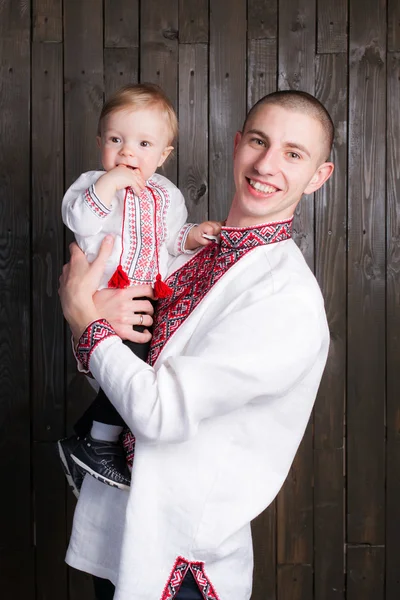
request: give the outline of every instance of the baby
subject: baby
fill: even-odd
[[[151,84],[124,85],[104,104],[99,120],[97,141],[101,151],[101,158],[104,171],[90,171],[82,174],[66,193],[62,205],[63,221],[75,235],[77,242],[90,262],[96,257],[102,240],[106,234],[113,234],[114,242],[112,254],[107,264],[100,289],[105,287],[118,288],[139,284],[153,285],[155,299],[168,296],[170,291],[162,279],[167,273],[169,257],[191,252],[200,246],[209,244],[220,233],[220,223],[210,221],[197,225],[186,223],[187,211],[182,194],[168,179],[155,172],[163,164],[173,149],[172,144],[178,129],[176,114],[169,100],[158,86]],[[123,489],[129,489],[130,474],[119,437],[126,424],[101,389],[89,411],[91,422],[87,431],[78,430],[80,434],[58,441],[58,450],[68,482],[77,497],[84,475],[88,473],[105,483]],[[146,361],[149,344],[125,342],[141,358]],[[138,314],[137,330],[143,331],[144,315]]]

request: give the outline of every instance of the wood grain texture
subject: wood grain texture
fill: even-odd
[[[277,68],[277,45],[275,39],[250,39],[248,43],[247,76],[247,109],[249,110],[260,98],[269,93],[276,91],[277,87],[277,78],[276,74]]]
[[[400,5],[398,0],[387,0],[388,20],[387,18],[388,28],[388,52],[400,52]]]
[[[104,48],[137,48],[139,44],[139,32],[138,28],[139,12],[139,0],[104,0]]]
[[[346,265],[347,207],[346,195],[347,181],[347,57],[343,54],[318,56],[316,75],[316,95],[330,113],[336,128],[336,136],[331,158],[335,166],[334,174],[316,194],[315,220],[316,224],[316,275],[325,299],[325,305],[330,332],[330,346],[328,360],[319,391],[314,412],[314,575],[315,597],[321,600],[333,600],[345,597],[345,557],[344,552],[345,519],[344,508],[345,490],[344,467],[344,445],[346,378],[346,319],[347,297]]]
[[[189,221],[199,223],[207,219],[208,215],[208,132],[205,126],[208,118],[208,47],[204,44],[185,44],[180,46],[179,55],[179,133],[180,137],[179,148],[179,187],[185,198],[189,216]]]
[[[246,2],[242,0],[233,0],[227,13],[225,0],[211,0],[210,5],[210,99],[209,138],[210,146],[210,218],[218,220],[225,220],[234,194],[233,171],[233,163],[232,158],[235,133],[242,127],[246,112]]]
[[[312,569],[310,565],[285,565],[278,568],[277,576],[278,582],[278,589],[277,600],[309,600],[312,593]]]
[[[141,5],[141,18],[140,23],[141,27],[140,48],[140,81],[147,81],[160,85],[177,110],[178,104],[178,0],[170,0],[168,10],[160,10],[159,0],[149,0]],[[177,161],[176,156],[167,161],[162,173],[176,184],[177,181]]]
[[[249,40],[264,39],[277,39],[278,13],[278,0],[248,0],[247,7],[247,20],[248,36]]]
[[[385,596],[384,587],[384,569],[385,551],[384,547],[365,547],[367,546],[354,547],[350,546],[347,550],[347,591],[346,600],[384,600]]]
[[[386,426],[387,437],[386,490],[386,600],[395,600],[400,597],[400,553],[398,552],[400,535],[400,410],[399,400],[400,380],[399,360],[400,354],[400,208],[399,200],[400,196],[400,129],[399,110],[400,84],[400,53],[388,56],[387,81],[387,275],[387,299],[386,303],[387,317],[386,323],[387,339],[387,403]]]
[[[275,600],[277,583],[276,578],[276,502],[274,501],[267,509],[252,522],[252,534],[254,550],[254,564],[252,600]]]
[[[350,20],[349,111],[349,161],[348,192],[349,212],[348,255],[348,353],[347,420],[348,438],[347,473],[348,539],[349,543],[378,545],[384,543],[385,531],[385,428],[384,423],[385,401],[385,232],[381,225],[385,220],[385,180],[386,176],[385,147],[386,140],[385,127],[386,112],[385,51],[386,30],[385,15],[374,0],[351,4]]]
[[[348,35],[347,36],[348,20],[348,4],[347,0],[317,0],[318,4],[317,9],[317,53],[338,53],[340,52],[347,53]]]
[[[186,0],[179,0],[179,44],[208,43],[209,39],[209,27],[208,22],[209,18],[208,7],[208,0],[192,0],[189,2]]]
[[[315,82],[314,70],[315,52],[315,32],[314,25],[316,17],[316,8],[315,1],[303,0],[280,0],[279,7],[279,40],[278,51],[279,59],[278,63],[279,77],[278,81],[279,89],[292,89],[305,91],[313,94]],[[314,205],[313,196],[306,196],[297,208],[293,231],[295,241],[299,246],[310,267],[314,269]]]
[[[62,437],[64,428],[64,355],[63,351],[64,323],[58,296],[59,278],[64,261],[64,228],[61,218],[61,203],[64,192],[63,187],[63,81],[62,46],[58,44],[34,42],[32,49],[32,200],[34,208],[32,216],[32,309],[35,316],[32,323],[32,331],[35,347],[32,366],[33,435],[36,440],[55,440]]]
[[[104,48],[104,67],[105,89],[105,98],[107,98],[115,91],[123,85],[138,83],[138,71],[139,69],[138,48]]]
[[[16,590],[23,598],[34,599],[34,572],[33,529],[31,509],[32,501],[30,471],[31,446],[30,421],[31,416],[30,403],[31,310],[30,295],[30,92],[30,12],[27,6],[10,0],[0,2],[0,201],[0,369],[1,385],[0,408],[0,465],[3,478],[0,525],[1,537],[0,576],[2,598],[15,598]],[[24,565],[26,580],[22,581],[20,564]]]
[[[38,598],[57,598],[57,600],[68,600],[67,569],[65,562],[66,542],[66,516],[65,495],[66,481],[54,443],[35,443],[33,449],[33,462],[34,510],[36,558],[36,573]]]
[[[32,11],[33,21],[32,36],[34,42],[62,42],[63,38],[62,0],[32,0]]]

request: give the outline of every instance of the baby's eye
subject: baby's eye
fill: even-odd
[[[111,142],[116,144],[121,142],[121,139],[117,137],[113,136],[111,138]]]
[[[298,153],[294,152],[289,152],[288,154],[290,158],[296,159],[300,159],[301,157]]]
[[[149,142],[144,140],[145,141],[141,141],[140,144],[143,147],[149,147],[150,145],[150,143]]]

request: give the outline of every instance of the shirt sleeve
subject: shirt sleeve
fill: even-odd
[[[167,235],[166,244],[168,252],[171,256],[176,256],[182,253],[186,253],[184,246],[188,232],[195,225],[187,223],[186,222],[188,215],[183,195],[177,187],[170,182],[169,183],[169,190],[171,197],[170,206],[167,215]]]
[[[322,365],[315,382],[316,388],[309,391],[313,404],[327,354],[327,338],[326,321],[315,308],[315,303],[289,294],[276,294],[266,298],[255,298],[251,305],[231,310],[224,310],[192,345],[190,338],[184,355],[170,356],[156,369],[144,363],[123,346],[122,341],[110,332],[106,339],[98,333],[101,344],[90,350],[90,370],[136,437],[151,442],[179,442],[194,436],[200,423],[205,419],[216,418],[250,403],[265,403],[277,401],[297,387],[304,394],[303,381],[316,363]]]
[[[105,221],[112,211],[112,209],[104,205],[96,194],[95,183],[104,172],[98,171],[91,171],[81,175],[67,191],[63,199],[62,206],[62,216],[64,224],[74,233],[81,236],[88,236],[95,235],[101,232]]]

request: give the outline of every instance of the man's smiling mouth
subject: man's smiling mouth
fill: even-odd
[[[247,178],[246,178],[251,187],[257,191],[268,194],[278,191],[278,188],[275,187],[268,184],[264,184],[258,181],[255,181],[251,179]]]

